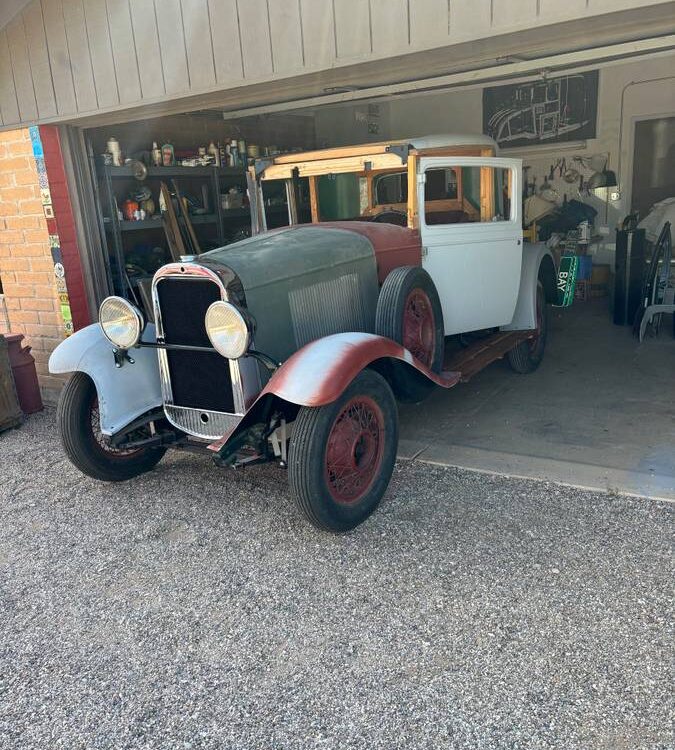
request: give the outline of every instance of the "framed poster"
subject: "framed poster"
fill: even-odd
[[[483,132],[496,140],[499,146],[503,148],[588,139],[596,137],[597,102],[598,98],[598,70],[514,84],[484,88],[483,93]]]

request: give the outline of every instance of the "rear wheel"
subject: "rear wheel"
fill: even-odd
[[[534,337],[522,342],[508,353],[507,357],[510,367],[519,374],[528,374],[537,369],[543,359],[546,343],[548,327],[548,313],[543,285],[538,280],[536,296],[536,333]]]
[[[121,481],[129,479],[151,470],[161,459],[165,452],[163,448],[118,449],[111,447],[101,432],[98,399],[95,385],[89,376],[81,372],[75,372],[62,390],[57,411],[57,421],[62,443],[70,461],[81,471],[92,478],[105,481]]]
[[[398,418],[395,400],[388,384],[384,378],[372,370],[363,370],[352,382],[337,401],[322,407],[301,407],[294,425],[289,450],[288,465],[289,481],[299,507],[310,522],[318,528],[334,532],[345,532],[359,525],[377,508],[391,478],[398,444]]]
[[[444,355],[444,331],[442,309],[436,288],[429,274],[421,267],[400,267],[392,271],[383,283],[378,300],[376,315],[376,333],[388,337],[404,346],[423,364],[436,373],[441,372]],[[434,385],[428,378],[402,362],[391,362],[391,382],[396,397],[403,401],[415,403],[420,402],[432,392]]]

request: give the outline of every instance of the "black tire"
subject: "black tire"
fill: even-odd
[[[377,334],[387,337],[409,348],[413,354],[435,373],[441,373],[444,355],[444,327],[442,309],[436,288],[429,274],[423,268],[406,266],[394,269],[384,281],[378,298],[375,328]],[[434,383],[408,365],[402,362],[391,362],[390,381],[396,397],[403,402],[418,403],[425,399],[434,390]],[[421,294],[426,301],[422,305],[428,307],[426,311],[431,317],[424,326],[427,335],[420,334],[419,347],[411,343],[405,329],[407,312],[410,308],[412,295]]]
[[[83,473],[95,479],[105,481],[124,481],[149,471],[160,461],[166,449],[162,448],[143,448],[132,451],[116,450],[105,445],[95,427],[97,404],[97,395],[95,385],[89,376],[81,372],[75,372],[66,384],[60,396],[57,411],[57,422],[62,444],[69,459]]]
[[[546,303],[544,288],[542,282],[537,281],[537,308],[538,328],[539,332],[536,338],[521,342],[518,346],[508,352],[507,359],[512,370],[520,374],[527,374],[535,371],[543,360],[548,332],[548,307]]]
[[[288,472],[290,485],[299,508],[312,525],[320,529],[338,533],[352,530],[374,512],[388,486],[394,466],[398,443],[398,417],[395,399],[387,381],[373,370],[366,369],[359,374],[335,402],[318,408],[302,407],[294,423],[288,454]],[[338,469],[345,469],[345,474],[338,474]],[[343,461],[348,461],[350,465],[345,467]],[[365,405],[365,412],[358,411]]]

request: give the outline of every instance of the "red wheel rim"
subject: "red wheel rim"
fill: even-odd
[[[409,293],[405,302],[403,325],[403,346],[407,349],[419,360],[428,367],[432,367],[435,351],[435,325],[433,309],[428,295],[417,287]]]
[[[335,419],[328,438],[325,457],[325,479],[329,492],[335,501],[342,504],[354,504],[363,498],[369,490],[379,473],[384,451],[384,419],[382,411],[374,400],[366,396],[358,396],[353,398],[344,405]]]

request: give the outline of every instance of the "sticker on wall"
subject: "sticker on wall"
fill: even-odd
[[[29,132],[32,145],[33,154],[36,159],[45,157],[44,156],[43,148],[39,132],[39,126],[29,126]]]
[[[49,205],[52,203],[51,196],[49,188],[41,188],[40,192],[43,205]]]

